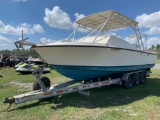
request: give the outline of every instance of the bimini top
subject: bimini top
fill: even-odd
[[[95,29],[97,28],[108,20],[108,22],[106,26],[104,27],[102,31],[106,31],[116,29],[125,27],[130,26],[135,26],[139,23],[135,21],[115,11],[111,10],[107,11],[101,12],[87,16],[86,17],[81,19],[76,22],[76,23],[80,25],[89,27]]]

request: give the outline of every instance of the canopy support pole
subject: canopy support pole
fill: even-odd
[[[107,19],[105,23],[103,23],[103,25],[97,34],[94,40],[92,41],[95,42],[95,41],[103,29],[107,24],[111,17],[112,17],[113,13],[112,13],[110,17]]]

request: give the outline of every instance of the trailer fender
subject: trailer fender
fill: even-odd
[[[123,81],[127,81],[129,76],[130,75],[136,73],[146,72],[146,70],[140,70],[142,71],[137,71],[125,73],[123,73],[121,80]],[[148,71],[147,70],[147,72],[148,72]]]
[[[129,76],[131,73],[124,73],[122,76],[121,80],[123,81],[127,81]]]

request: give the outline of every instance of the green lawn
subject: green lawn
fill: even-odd
[[[89,119],[98,120],[129,120],[127,119],[134,120],[151,120],[160,119],[160,70],[152,70],[152,75],[148,78],[146,83],[136,86],[131,89],[126,89],[122,87],[117,85],[106,87],[97,88],[89,90],[91,94],[90,98],[85,99],[81,98],[78,93],[74,93],[68,94],[54,98],[54,97],[47,100],[37,100],[24,103],[17,105],[13,105],[8,112],[0,113],[0,120],[42,120],[75,120],[73,119],[82,120],[91,120]],[[33,83],[35,79],[32,75],[22,75],[16,72],[11,68],[2,68],[1,71],[4,77],[0,77],[0,109],[3,109],[7,107],[7,105],[2,103],[3,99],[6,97],[12,97],[16,95],[31,91],[26,88],[10,84],[11,80],[12,81],[23,83]],[[50,78],[53,84],[57,84],[67,80],[67,78],[63,77],[55,71],[51,71],[53,72],[43,75]]]
[[[160,59],[157,59],[156,64],[160,64]]]

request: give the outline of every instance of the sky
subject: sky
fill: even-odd
[[[141,33],[146,34],[148,39],[147,40],[147,47],[151,47],[151,45],[155,45],[160,44],[160,0],[0,0],[0,50],[4,50],[7,49],[11,50],[16,48],[14,44],[14,41],[21,39],[22,35],[22,29],[24,38],[29,37],[29,41],[37,43],[48,43],[53,42],[67,38],[69,35],[75,28],[77,26],[76,21],[88,15],[103,11],[112,10],[116,11],[130,18],[139,22],[139,26]],[[126,39],[123,32],[122,37]],[[80,33],[84,31],[79,31]],[[125,34],[127,37],[127,32]]]

